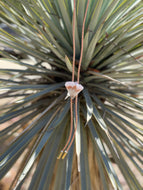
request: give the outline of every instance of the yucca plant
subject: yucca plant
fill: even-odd
[[[9,62],[22,67],[19,69],[15,68],[4,69],[0,69],[1,94],[0,95],[1,99],[7,99],[7,102],[1,106],[0,124],[8,124],[0,133],[0,138],[1,146],[4,146],[5,142],[11,141],[5,151],[1,153],[0,160],[0,178],[3,178],[11,168],[19,157],[24,154],[20,167],[10,189],[22,189],[24,183],[30,178],[31,180],[28,189],[44,190],[53,189],[57,190],[70,189],[94,190],[103,189],[123,189],[118,173],[115,170],[114,165],[117,165],[129,188],[133,190],[138,190],[142,189],[141,183],[137,177],[142,174],[142,148],[141,150],[142,140],[143,88],[142,37],[142,0],[77,0],[75,6],[76,7],[74,25],[73,20],[74,4],[72,0],[2,0],[0,3],[0,18],[2,23],[5,23],[12,33],[4,29],[0,28],[0,42],[3,48],[0,49],[1,57],[1,64],[5,65]],[[71,121],[70,104],[70,98],[65,99],[67,92],[65,87],[65,83],[72,80],[72,75],[77,79],[78,69],[81,52],[82,42],[83,44],[83,54],[80,73],[80,83],[85,88],[79,95],[77,106],[77,110],[75,110],[75,103],[73,98],[73,118]],[[70,123],[73,120],[74,125],[78,120],[75,140],[69,149],[67,156],[63,159],[57,159],[60,152],[65,145],[69,136],[70,130]],[[75,33],[75,68],[73,73],[73,25]],[[86,9],[87,12],[84,29],[84,34],[82,39],[82,30]],[[134,165],[136,169],[136,174],[130,169],[130,165]],[[73,137],[74,129],[71,135]]]

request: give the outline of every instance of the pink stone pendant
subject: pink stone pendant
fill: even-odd
[[[65,99],[69,97],[71,97],[73,100],[76,96],[77,95],[85,88],[80,84],[79,84],[76,82],[69,81],[65,83],[65,86],[68,92],[66,98]]]

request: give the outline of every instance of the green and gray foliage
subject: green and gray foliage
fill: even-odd
[[[142,57],[143,53],[142,44],[142,5],[142,0],[90,0],[85,26],[83,57],[82,61],[80,82],[84,87],[84,91],[79,95],[78,110],[79,123],[75,141],[68,154],[64,160],[57,160],[57,157],[64,145],[68,137],[70,126],[70,105],[69,100],[65,100],[66,90],[64,86],[65,82],[71,80],[72,70],[72,23],[73,5],[72,1],[66,0],[0,0],[0,19],[2,23],[5,23],[12,33],[0,28],[0,43],[5,48],[0,48],[1,60],[5,62],[13,63],[21,66],[21,69],[0,69],[0,87],[1,91],[0,98],[4,98],[8,100],[6,104],[1,107],[0,124],[3,124],[17,117],[17,119],[0,132],[0,139],[1,145],[10,139],[13,139],[18,132],[18,137],[14,140],[0,156],[0,179],[6,174],[21,155],[26,149],[27,152],[15,179],[15,189],[20,189],[33,170],[35,171],[28,189],[45,190],[50,189],[52,184],[52,189],[67,190],[70,188],[73,168],[73,157],[77,154],[78,166],[80,169],[80,178],[79,189],[86,190],[92,189],[91,177],[89,167],[90,157],[88,157],[88,141],[91,140],[94,153],[98,164],[102,185],[105,190],[109,189],[108,184],[112,185],[113,189],[122,189],[117,173],[114,170],[113,163],[117,164],[130,189],[137,190],[141,190],[142,188],[140,183],[128,164],[128,160],[135,166],[139,173],[142,173],[142,151],[141,146],[142,142],[143,108],[143,66]],[[76,38],[76,66],[77,68],[80,55],[81,34],[83,19],[87,1],[85,0],[77,0],[76,21],[76,26],[75,30]],[[29,59],[34,60],[34,64],[28,61],[23,61],[23,59]],[[66,55],[70,61],[65,60]]]

